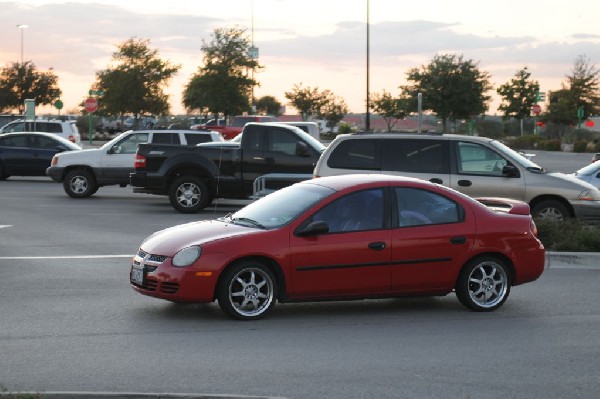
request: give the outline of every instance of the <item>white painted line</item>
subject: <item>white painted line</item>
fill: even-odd
[[[133,258],[135,255],[83,255],[79,256],[26,256],[0,257],[0,260],[33,260],[40,259],[44,260],[53,259],[95,259],[118,258]]]
[[[6,228],[13,227],[13,225],[0,225],[0,228]]]

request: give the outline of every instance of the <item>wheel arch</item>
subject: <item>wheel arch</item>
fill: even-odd
[[[529,203],[530,209],[534,209],[536,206],[544,201],[556,201],[560,203],[565,206],[569,213],[571,218],[575,216],[573,208],[569,202],[563,197],[556,195],[547,194],[543,195],[540,195],[532,199]]]
[[[285,282],[285,277],[281,266],[273,259],[266,256],[255,255],[251,256],[247,256],[236,259],[232,261],[221,271],[215,287],[219,287],[222,282],[223,277],[226,271],[227,270],[234,266],[244,262],[255,262],[260,263],[268,268],[274,276],[277,284],[277,291],[274,298],[280,301],[285,299],[286,295],[285,294],[287,290]],[[216,288],[213,294],[213,300],[216,300],[218,290]]]
[[[191,176],[196,177],[202,179],[209,189],[210,193],[214,193],[214,188],[211,182],[211,173],[207,170],[198,165],[190,164],[184,164],[186,165],[181,165],[174,169],[170,170],[166,176],[166,187],[169,188],[173,183],[177,179],[184,176]]]
[[[61,175],[61,181],[64,181],[65,177],[72,171],[77,170],[82,170],[90,173],[96,184],[98,184],[97,179],[96,173],[95,173],[93,168],[87,165],[70,165],[65,167]]]
[[[483,252],[466,259],[456,275],[455,280],[454,287],[456,287],[460,279],[461,274],[468,264],[475,260],[479,258],[488,257],[494,257],[499,259],[504,262],[508,269],[509,277],[511,287],[516,277],[516,270],[513,262],[509,257],[504,254],[496,252],[488,251],[490,252]]]

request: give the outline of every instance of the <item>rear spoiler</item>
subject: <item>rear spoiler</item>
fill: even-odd
[[[530,208],[528,204],[522,201],[511,199],[506,198],[486,197],[481,198],[474,198],[479,202],[491,209],[495,211],[499,211],[511,214],[526,215],[530,215]]]

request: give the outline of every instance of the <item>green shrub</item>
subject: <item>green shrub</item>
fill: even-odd
[[[579,140],[575,142],[573,148],[573,152],[578,153],[583,153],[587,151],[588,142],[584,140]]]
[[[560,222],[543,220],[537,218],[535,222],[539,233],[539,238],[547,251],[572,252],[600,252],[600,226],[586,224],[579,220],[571,219]]]
[[[541,150],[540,145],[544,140],[538,135],[525,135],[523,136],[519,136],[508,138],[505,140],[508,146],[514,149],[521,150],[529,150],[537,148]]]
[[[549,139],[551,140],[547,140],[543,141],[543,149],[547,151],[561,151],[561,140],[557,139]]]

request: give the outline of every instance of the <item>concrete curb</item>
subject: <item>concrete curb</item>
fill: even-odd
[[[600,253],[594,252],[554,252],[546,251],[546,268],[582,269],[600,269]]]
[[[225,395],[215,394],[216,395],[183,393],[178,394],[166,393],[146,393],[124,392],[58,392],[18,392],[14,393],[6,392],[0,392],[0,398],[9,398],[13,399],[24,398],[47,399],[76,399],[80,398],[89,399],[105,399],[109,398],[128,399],[287,399],[283,397],[261,396],[230,395],[224,394]]]

